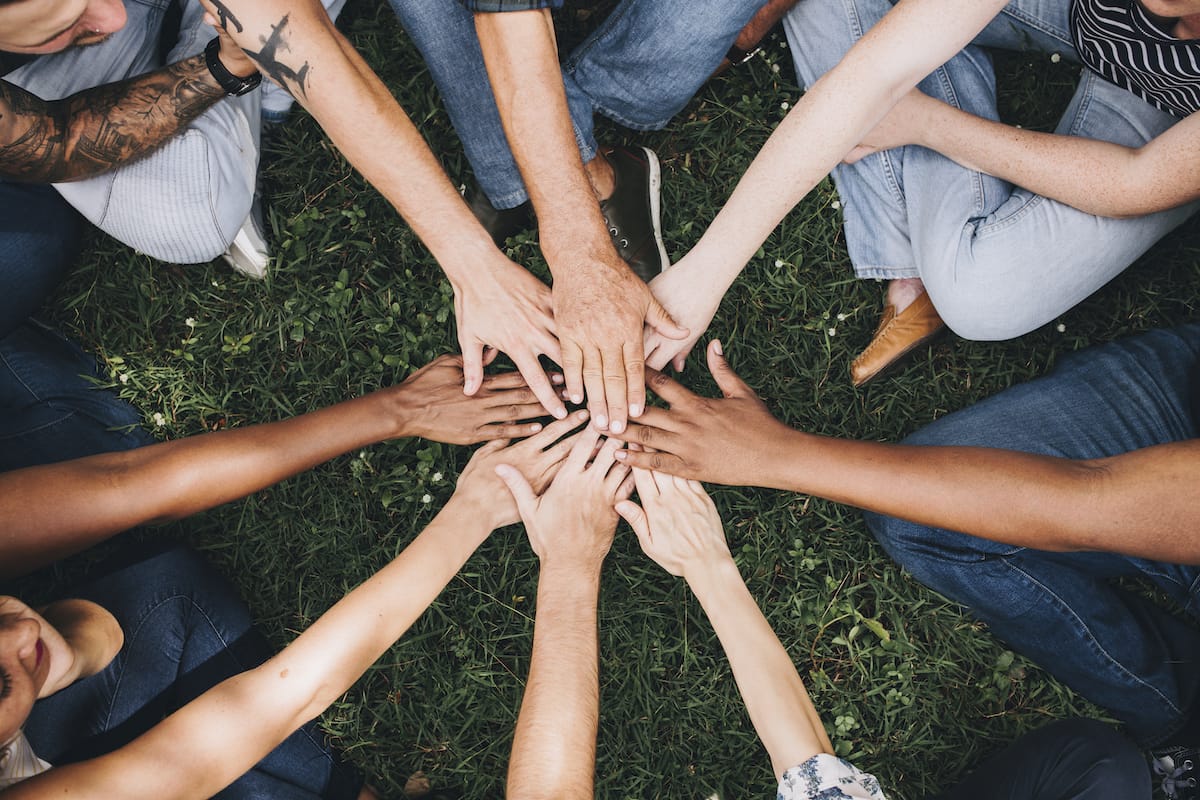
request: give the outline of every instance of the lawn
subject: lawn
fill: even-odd
[[[276,419],[318,408],[396,381],[438,354],[456,349],[450,289],[439,268],[386,202],[351,169],[303,111],[267,135],[263,185],[275,258],[268,281],[253,283],[219,264],[181,267],[160,264],[97,234],[54,305],[53,319],[105,361],[114,387],[143,411],[147,426],[166,439]],[[922,798],[1022,732],[1064,715],[1099,713],[888,561],[854,509],[784,492],[712,487],[743,574],[809,686],[839,752],[878,775],[895,798]],[[940,416],[1045,371],[1060,354],[1126,334],[1195,318],[1200,276],[1196,227],[1188,223],[1106,288],[1060,319],[1014,342],[976,343],[945,336],[889,378],[860,391],[849,386],[848,365],[873,331],[883,287],[851,279],[834,189],[826,181],[786,218],[727,296],[712,326],[734,366],[785,422],[808,431],[893,441]],[[537,563],[519,526],[496,532],[412,630],[322,718],[325,728],[388,796],[479,798],[499,798],[532,643]],[[605,798],[773,797],[774,777],[744,711],[717,640],[687,588],[646,559],[623,524],[604,573],[600,618],[602,717],[598,744],[597,796]],[[151,533],[193,542],[239,585],[268,635],[280,646],[406,545],[450,495],[468,450],[409,439],[350,454],[250,498]],[[643,143],[657,150],[664,168],[664,234],[674,259],[695,243],[761,144],[799,95],[783,38],[772,36],[763,55],[708,84],[667,131],[645,135],[602,126],[604,140]],[[430,142],[456,184],[469,181],[469,169],[426,71],[386,6],[352,0],[341,26],[384,78]],[[1007,56],[1001,64],[1006,115],[1027,125],[1046,126],[1069,97],[1072,68],[1044,57]],[[512,256],[546,278],[534,234],[513,241]],[[705,369],[690,362],[682,380],[700,392],[714,391]],[[41,587],[79,570],[79,559],[29,583]],[[566,40],[595,23],[568,9]],[[394,157],[382,141],[377,158]]]

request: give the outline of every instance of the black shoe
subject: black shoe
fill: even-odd
[[[470,210],[488,233],[498,248],[503,248],[509,238],[534,227],[536,219],[529,199],[512,209],[497,209],[492,206],[489,200],[478,184],[475,184],[466,198]]]
[[[605,148],[601,152],[614,170],[614,190],[611,196],[599,204],[612,238],[620,255],[640,278],[647,283],[670,264],[662,239],[660,219],[661,203],[661,176],[657,156],[646,147],[632,148]]]
[[[1155,774],[1162,777],[1161,787],[1166,800],[1197,800],[1200,796],[1200,791],[1197,786],[1197,765],[1200,765],[1200,748],[1177,746],[1152,751],[1152,766]]]

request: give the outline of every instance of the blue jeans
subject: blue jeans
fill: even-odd
[[[95,359],[48,327],[31,320],[0,340],[0,471],[77,458],[104,452],[130,449],[154,443],[153,437],[142,428],[140,412],[108,390],[98,388],[93,381],[101,379]]]
[[[1000,638],[1088,699],[1113,711],[1139,742],[1155,745],[1195,722],[1196,703],[1200,694],[1200,632],[1195,625],[1111,583],[1114,578],[1133,577],[1148,579],[1193,618],[1200,616],[1200,569],[1106,553],[1056,553],[1032,550],[868,513],[866,521],[885,550],[921,582],[966,607]],[[908,444],[992,447],[1076,459],[1107,457],[1163,443],[1191,440],[1200,435],[1200,322],[1169,330],[1160,330],[1065,356],[1051,373],[941,419],[908,438]]]
[[[562,75],[572,121],[583,162],[590,162],[598,150],[592,123],[596,112],[634,130],[660,130],[680,111],[717,67],[740,31],[766,0],[624,0],[562,65]],[[390,0],[392,7],[428,65],[479,184],[495,208],[513,208],[529,198],[504,133],[474,27],[473,15],[456,0]]]
[[[975,769],[967,778],[952,789],[937,796],[936,800],[1151,800],[1151,782],[1147,761],[1132,743],[1108,726],[1094,720],[1073,719],[1058,721],[1023,736],[1010,746]]]
[[[125,646],[106,669],[36,703],[24,729],[37,755],[56,766],[92,758],[123,746],[214,685],[265,661],[272,652],[266,641],[252,626],[249,614],[232,587],[194,552],[176,546],[159,552],[141,553],[132,562],[72,592],[71,596],[93,600],[115,615],[125,634]],[[252,769],[216,796],[225,799],[299,800],[317,798],[355,798],[362,785],[362,778],[333,752],[311,722],[286,739]]]
[[[0,180],[0,340],[4,339],[41,306],[63,277],[78,253],[81,219],[50,186],[9,183]]]
[[[1057,317],[1111,280],[1164,235],[1200,208],[1198,202],[1139,218],[1113,219],[1089,214],[964,167],[923,147],[909,146],[874,154],[855,164],[838,166],[832,173],[843,203],[848,250],[857,275],[864,278],[921,277],[939,314],[956,333],[968,339],[1001,340],[1021,335]],[[1057,53],[1077,61],[1067,22],[1070,0],[1012,0],[974,42],[919,84],[921,91],[984,118],[996,119],[996,81],[985,47]],[[806,87],[834,66],[859,37],[893,7],[889,0],[803,0],[784,20],[800,83]],[[1176,119],[1085,69],[1075,94],[1056,132],[1138,147],[1174,125]]]

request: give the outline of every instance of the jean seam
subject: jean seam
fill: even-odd
[[[999,559],[1008,568],[1045,593],[1053,602],[1058,610],[1075,622],[1076,630],[1083,634],[1086,641],[1093,652],[1101,656],[1110,668],[1133,683],[1148,690],[1161,699],[1162,703],[1176,715],[1183,715],[1182,711],[1156,687],[1148,683],[1133,673],[1101,646],[1089,628],[1074,610],[1062,598],[1043,583],[1005,557]]]
[[[1043,23],[1040,18],[1020,13],[1019,9],[1012,9],[1011,5],[1002,10],[1000,14],[1011,18],[1023,25],[1036,30],[1061,43],[1072,51],[1073,56],[1075,52],[1075,46],[1069,31],[1059,31]]]

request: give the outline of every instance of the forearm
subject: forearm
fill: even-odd
[[[966,5],[936,0],[903,0],[870,30],[831,71],[814,83],[773,133],[735,188],[730,198],[697,245],[706,263],[716,270],[741,270],[787,213],[854,148],[898,100],[922,78],[965,46],[1004,5],[1003,0],[986,0]]]
[[[929,526],[958,531],[1009,544],[1056,551],[1107,551],[1180,563],[1200,563],[1200,545],[1194,535],[1200,528],[1200,508],[1192,501],[1200,459],[1200,441],[1193,440],[1139,450],[1111,458],[1081,461],[995,449],[960,447],[922,447],[839,440],[795,432],[780,439],[763,463],[767,465],[760,484],[814,495]]]
[[[552,20],[548,10],[475,14],[476,28],[505,131],[538,217],[541,246],[553,272],[565,261],[596,260],[613,250],[595,195],[579,155],[561,77]]]
[[[202,54],[135,78],[85,90],[62,100],[46,102],[11,84],[0,83],[0,108],[8,112],[0,115],[0,139],[7,143],[0,147],[0,175],[9,180],[45,183],[77,180],[97,175],[146,155],[178,132],[226,94],[212,76]]]
[[[477,262],[498,254],[489,236],[474,218],[417,129],[384,84],[330,20],[317,0],[263,0],[253,3],[242,0],[229,0],[215,12],[223,27],[267,76],[284,86],[310,112],[349,162],[398,210],[452,279],[466,281]]]
[[[186,438],[181,440],[6,473],[0,479],[0,574],[17,575],[85,548],[113,534],[139,524],[178,518],[242,497],[348,451],[385,439],[405,435],[407,423],[397,404],[391,401],[401,389],[397,387],[284,421]]]
[[[795,667],[743,582],[731,558],[703,566],[686,576],[723,646],[752,722],[770,757],[776,776],[819,753],[833,753],[831,744]]]
[[[1139,149],[1088,138],[1030,131],[979,117],[928,97],[922,104],[921,123],[915,127],[921,137],[916,143],[937,151],[969,169],[993,175],[1035,193],[1099,216],[1118,217],[1137,216],[1173,207],[1192,199],[1200,189],[1193,180],[1175,187],[1170,180],[1161,180],[1163,164],[1153,143]],[[1172,158],[1174,172],[1180,171],[1187,162]]]
[[[490,531],[479,521],[488,518],[480,509],[461,507],[453,500],[399,557],[339,601],[282,652],[259,667],[226,680],[187,705],[129,745],[105,757],[51,771],[36,789],[48,795],[56,780],[87,797],[208,798],[250,768],[295,729],[324,710],[356,681],[419,617]]]
[[[537,611],[531,668],[515,732],[507,782],[507,796],[513,800],[536,798],[593,798],[594,766],[599,711],[598,686],[598,652],[596,623],[600,567],[588,572],[544,566],[539,579]]]

